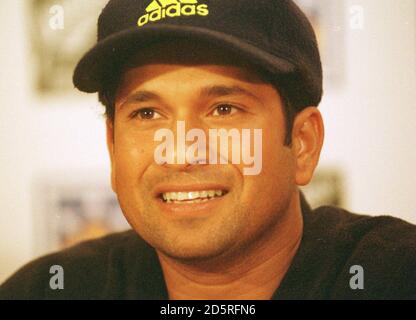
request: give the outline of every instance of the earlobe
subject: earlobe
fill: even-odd
[[[300,186],[308,185],[313,176],[314,171],[318,164],[323,143],[324,137],[324,127],[322,117],[319,111],[316,107],[310,107],[305,109],[297,115],[294,124],[293,136],[294,142],[294,153],[296,164],[296,183]]]

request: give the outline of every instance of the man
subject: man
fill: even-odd
[[[353,214],[337,208],[325,207],[312,211],[297,186],[309,184],[318,163],[324,137],[323,120],[317,108],[322,96],[322,70],[314,32],[304,15],[291,0],[238,1],[194,0],[112,0],[102,12],[98,25],[98,43],[80,62],[74,74],[75,86],[84,92],[97,92],[106,108],[107,122],[107,141],[111,163],[111,182],[123,212],[134,230],[85,243],[39,259],[24,267],[1,286],[0,298],[16,298],[69,299],[73,298],[140,299],[406,299],[416,296],[416,227],[393,217],[370,217]],[[58,289],[51,286],[50,266],[62,267],[65,285]],[[225,130],[228,149],[212,139],[221,129]],[[261,159],[249,157],[260,149]]]

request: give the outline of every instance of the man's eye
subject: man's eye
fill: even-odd
[[[143,108],[145,109],[140,109],[133,112],[130,116],[130,118],[135,119],[133,118],[138,118],[142,120],[153,120],[161,118],[161,115],[154,110],[149,108]]]
[[[238,108],[228,104],[221,104],[216,107],[212,114],[212,116],[220,117],[223,116],[231,115],[238,111]]]

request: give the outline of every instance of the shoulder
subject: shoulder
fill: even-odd
[[[379,216],[375,217],[351,213],[342,209],[331,207],[322,207],[315,210],[312,214],[313,225],[320,230],[320,234],[326,235],[327,239],[332,239],[334,243],[332,247],[337,257],[341,272],[341,276],[338,281],[341,291],[346,290],[349,297],[383,298],[403,298],[416,297],[416,226],[400,219],[389,216]],[[353,273],[350,268],[354,266],[362,267],[364,273],[365,285],[363,291],[351,291],[349,283],[345,278],[351,278]]]
[[[112,234],[101,238],[84,242],[70,248],[51,254],[39,258],[27,264],[19,270],[0,286],[0,299],[53,299],[77,297],[77,298],[90,297],[96,295],[107,283],[108,274],[112,272],[116,269],[114,264],[121,263],[126,259],[129,254],[128,250],[138,249],[146,244],[132,231]],[[51,290],[50,283],[51,279],[57,271],[56,266],[61,267],[64,275],[65,283],[71,282],[71,287],[64,290]],[[82,296],[79,295],[81,291]]]
[[[335,237],[340,241],[347,244],[365,245],[369,248],[390,251],[395,251],[399,249],[405,249],[412,250],[416,249],[416,226],[401,219],[386,215],[378,216],[372,216],[356,214],[339,208],[326,206],[318,208],[311,213],[311,220],[314,225],[330,237]]]

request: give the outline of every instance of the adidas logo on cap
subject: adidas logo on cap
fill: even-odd
[[[206,16],[209,14],[208,5],[204,4],[198,4],[198,0],[154,0],[147,6],[146,11],[147,13],[142,16],[138,19],[138,26],[141,27],[150,22],[155,22],[168,17],[191,16],[193,15]]]

